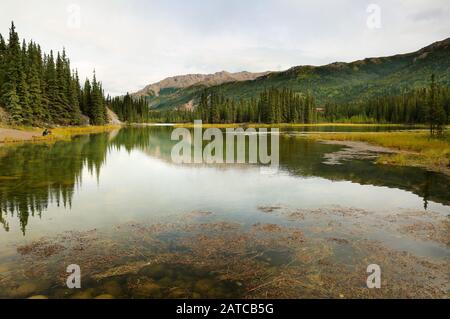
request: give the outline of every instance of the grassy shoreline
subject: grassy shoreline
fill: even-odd
[[[321,133],[311,133],[305,134],[306,138],[319,141],[363,142],[372,145],[379,146],[397,151],[395,154],[380,155],[377,161],[378,164],[420,167],[432,171],[444,173],[450,176],[450,133],[447,129],[445,136],[439,139],[431,138],[426,130],[416,131],[381,132]],[[68,140],[73,137],[79,135],[107,132],[123,127],[120,125],[106,125],[102,126],[60,127],[52,129],[52,135],[43,137],[41,128],[21,127],[0,127],[0,133],[2,129],[17,132],[17,136],[2,138],[0,134],[0,145],[28,142],[50,142],[60,140]],[[322,123],[320,124],[251,124],[203,124],[203,128],[227,128],[250,127],[311,127],[330,126],[353,127],[400,126],[396,124],[357,124],[335,123]],[[174,127],[182,127],[191,128],[195,124],[174,124]]]
[[[306,138],[316,140],[352,142],[362,142],[398,151],[394,154],[380,155],[377,161],[378,164],[420,167],[432,171],[443,173],[450,175],[450,134],[448,130],[443,138],[430,138],[429,133],[425,131],[410,131],[408,132],[373,132],[335,133],[330,134],[316,133],[307,134]]]
[[[304,127],[327,127],[331,126],[338,127],[397,127],[401,126],[408,127],[407,125],[401,124],[370,124],[348,123],[321,123],[313,124],[291,123],[275,123],[271,124],[253,123],[240,123],[218,124],[209,124],[203,123],[202,126],[204,128],[238,128],[242,127],[259,128],[280,128],[285,127],[289,128]],[[169,123],[175,127],[179,127],[190,128],[194,127],[194,123]],[[426,125],[412,125],[409,127],[420,128],[426,128]],[[164,123],[149,123],[149,125],[160,125]]]
[[[13,144],[27,142],[50,142],[60,140],[68,140],[73,137],[80,135],[107,132],[120,128],[120,125],[105,125],[101,126],[83,126],[63,127],[51,128],[52,134],[44,137],[42,133],[44,129],[32,127],[18,127],[14,126],[10,127],[6,126],[0,128],[0,132],[5,131],[9,132],[2,138],[0,134],[0,144]]]

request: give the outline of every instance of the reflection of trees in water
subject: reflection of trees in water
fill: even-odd
[[[55,203],[59,206],[70,207],[75,186],[81,182],[81,173],[83,168],[87,167],[91,173],[98,173],[106,157],[107,135],[97,135],[79,137],[73,142],[57,142],[53,144],[27,144],[10,148],[8,154],[0,159],[0,165],[2,172],[0,188],[0,210],[2,215],[0,220],[7,231],[8,225],[3,214],[16,215],[19,219],[22,231],[24,234],[30,216],[41,216],[42,212],[47,209],[49,203]]]
[[[18,219],[24,234],[30,217],[40,217],[50,204],[54,203],[59,206],[70,207],[75,187],[81,185],[81,175],[84,168],[98,177],[110,149],[118,150],[124,148],[129,152],[138,149],[163,159],[170,159],[171,149],[175,142],[170,141],[171,127],[144,127],[123,129],[113,134],[102,134],[76,137],[72,142],[57,142],[53,144],[27,144],[3,149],[0,158],[0,223],[6,231],[9,231],[8,215]],[[374,165],[364,161],[354,161],[336,167],[322,164],[324,154],[339,150],[339,146],[320,144],[295,138],[283,137],[280,144],[280,164],[282,169],[298,176],[317,176],[333,180],[347,180],[363,184],[393,187],[410,191],[424,198],[425,205],[431,200],[448,205],[450,201],[448,190],[449,181],[447,177],[441,174],[425,173],[419,169],[404,168]]]
[[[28,144],[7,148],[0,158],[0,222],[5,230],[9,232],[8,214],[12,217],[16,216],[19,220],[22,232],[25,233],[29,217],[41,217],[43,211],[47,209],[49,204],[54,203],[58,206],[71,207],[71,203],[74,193],[75,187],[81,185],[82,179],[81,175],[84,168],[88,169],[89,173],[99,176],[101,168],[106,161],[107,153],[111,148],[118,149],[123,147],[129,151],[137,148],[143,149],[149,146],[149,130],[135,129],[130,129],[108,134],[102,134],[79,136],[70,142],[60,141],[53,144]]]
[[[325,154],[331,153],[340,150],[342,146],[317,143],[313,141],[285,135],[281,135],[280,142],[280,168],[296,176],[316,176],[332,180],[349,181],[363,185],[383,186],[401,189],[411,192],[423,198],[425,209],[427,209],[429,200],[448,205],[450,204],[450,195],[448,188],[450,181],[446,175],[425,171],[421,169],[404,167],[375,165],[367,161],[355,160],[348,162],[343,162],[343,165],[329,165],[323,164]],[[156,156],[165,160],[170,160],[172,146],[174,142],[170,142],[170,136],[172,128],[163,127],[159,128],[149,128],[151,144],[146,149],[146,153],[152,156]],[[224,152],[226,157],[226,148]]]
[[[377,165],[364,160],[359,160],[345,161],[340,165],[329,165],[323,164],[324,159],[322,155],[339,150],[341,146],[322,144],[304,140],[300,141],[294,137],[284,137],[280,144],[280,167],[294,175],[303,176],[316,176],[338,181],[349,181],[364,185],[382,186],[400,189],[414,193],[424,199],[424,205],[427,210],[429,200],[446,205],[450,205],[450,194],[449,192],[450,178],[445,175],[427,171],[417,168],[382,165]]]
[[[170,139],[172,128],[170,127],[149,127],[144,126],[142,127],[131,127],[124,129],[120,130],[118,134],[114,138],[111,142],[111,145],[117,149],[124,148],[129,152],[135,149],[146,150],[150,148],[158,148],[162,146],[166,145],[170,155],[171,144]]]
[[[296,176],[315,176],[338,181],[349,181],[363,185],[383,186],[400,189],[411,192],[423,198],[426,210],[430,200],[447,205],[450,205],[450,195],[448,188],[450,181],[449,177],[417,168],[376,165],[364,160],[356,160],[345,162],[341,165],[329,165],[323,164],[325,154],[331,153],[340,150],[343,146],[317,143],[313,141],[285,135],[281,135],[280,142],[280,168]],[[170,138],[173,127],[147,127],[143,129],[137,128],[130,130],[131,134],[143,136],[150,143],[141,145],[147,154],[170,161],[172,146],[177,142],[171,142]],[[223,153],[226,157],[226,147]],[[129,136],[124,134],[124,138]]]

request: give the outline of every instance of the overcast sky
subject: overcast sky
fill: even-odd
[[[92,74],[94,67],[107,92],[114,95],[135,91],[169,76],[192,73],[212,73],[223,70],[234,72],[246,70],[250,71],[283,70],[292,66],[305,64],[320,65],[338,61],[351,61],[367,57],[389,55],[414,51],[433,42],[450,37],[450,0],[317,0],[311,1],[295,0],[72,0],[0,0],[0,32],[5,36],[8,31],[10,21],[14,19],[20,37],[37,41],[47,51],[65,48],[74,68],[78,68],[82,77]]]

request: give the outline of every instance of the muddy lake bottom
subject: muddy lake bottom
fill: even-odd
[[[450,287],[448,279],[449,271],[448,251],[450,220],[438,214],[409,211],[384,215],[356,209],[337,207],[315,210],[293,210],[274,206],[258,208],[264,216],[270,214],[277,223],[242,224],[220,219],[212,212],[192,212],[180,216],[177,223],[161,223],[145,225],[131,222],[108,229],[63,233],[53,237],[47,237],[16,247],[17,253],[1,265],[0,298],[172,298],[176,299],[187,298],[387,298],[446,298]],[[70,289],[66,288],[66,266],[75,263],[82,269],[82,289]],[[367,289],[367,266],[375,263],[382,268],[382,289]],[[428,248],[446,251],[445,258],[426,257],[414,252],[421,244]],[[393,247],[390,239],[376,236],[386,233],[410,248],[410,252]]]
[[[375,165],[378,150],[358,149],[301,139],[293,129],[280,133],[280,163],[278,171],[270,174],[257,165],[192,166],[174,164],[171,160],[171,127],[131,127],[108,133],[88,135],[49,144],[26,144],[0,147],[0,298],[105,299],[118,298],[161,298],[166,299],[231,298],[251,299],[260,298],[448,298],[450,289],[450,177],[414,168]],[[68,265],[79,265],[81,272],[81,289],[68,289]],[[381,289],[368,289],[368,265],[378,265],[381,270]]]

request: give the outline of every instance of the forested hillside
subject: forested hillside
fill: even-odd
[[[304,94],[296,93],[288,89],[281,90],[273,88],[273,89],[263,91],[258,98],[244,99],[235,101],[220,94],[206,90],[201,95],[199,105],[193,110],[167,110],[159,111],[155,110],[150,112],[150,120],[160,122],[192,122],[200,119],[205,123],[213,124],[222,123],[303,123],[305,124],[317,122],[317,115],[314,98],[308,94]]]
[[[406,91],[422,88],[428,85],[431,74],[435,74],[437,83],[444,85],[450,85],[450,38],[443,41],[435,43],[416,52],[412,53],[379,58],[370,58],[350,63],[335,63],[324,66],[298,66],[283,72],[274,72],[251,81],[231,82],[216,86],[208,86],[209,90],[214,90],[233,100],[257,98],[264,89],[276,88],[281,89],[285,88],[298,92],[308,92],[315,97],[318,106],[323,106],[328,103],[349,103],[362,102],[376,97],[402,94]],[[196,85],[187,88],[170,90],[156,97],[148,97],[151,107],[158,109],[174,108],[182,106],[192,100],[198,104],[201,93],[207,86],[203,85]]]
[[[186,122],[200,119],[208,123],[313,123],[319,121],[365,123],[435,123],[440,127],[448,123],[450,98],[450,38],[432,45],[413,53],[381,58],[371,58],[351,63],[335,63],[320,67],[307,66],[295,67],[283,72],[264,74],[239,73],[231,74],[224,72],[202,76],[173,77],[151,87],[151,94],[147,97],[143,92],[139,98],[129,94],[123,97],[105,97],[102,86],[94,74],[92,80],[87,79],[81,85],[77,70],[72,69],[65,51],[44,53],[36,42],[21,42],[13,22],[7,40],[0,33],[0,121],[11,124],[37,126],[90,124],[102,125],[108,122],[107,107],[111,108],[123,122]],[[190,82],[196,85],[186,87]]]
[[[450,87],[436,83],[433,75],[427,87],[420,88],[405,92],[401,94],[381,96],[361,101],[349,103],[327,103],[323,109],[323,113],[321,117],[328,122],[376,123],[397,123],[414,124],[435,123],[440,126],[447,124],[450,114]]]
[[[128,93],[123,97],[107,98],[107,104],[110,106],[111,110],[115,112],[120,120],[124,122],[136,123],[147,122],[149,121],[149,116],[150,114],[148,105],[145,98],[134,98]]]
[[[198,106],[192,110],[181,109],[169,110],[152,110],[146,120],[161,122],[191,122],[200,118],[206,123],[298,123],[305,124],[321,122],[360,123],[392,123],[415,124],[430,124],[432,131],[440,131],[448,122],[450,114],[450,87],[436,83],[435,76],[431,75],[428,86],[396,95],[388,95],[350,103],[328,103],[323,107],[317,107],[314,96],[307,93],[296,92],[288,88],[281,89],[273,88],[262,91],[258,98],[241,99],[236,101],[212,90],[207,89],[201,93]]]
[[[7,112],[10,124],[39,126],[54,125],[68,125],[89,124],[101,125],[107,123],[107,116],[105,100],[102,85],[96,78],[95,73],[91,82],[87,78],[82,88],[77,72],[71,69],[70,61],[66,55],[65,51],[54,53],[43,53],[39,45],[32,41],[27,43],[23,39],[22,44],[13,22],[7,40],[0,34],[0,106]]]

